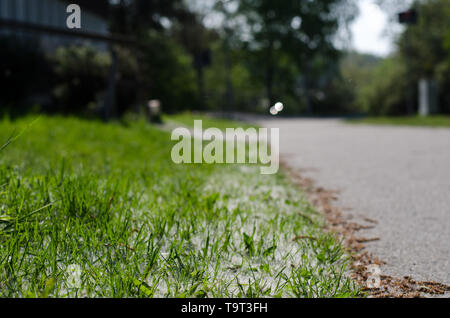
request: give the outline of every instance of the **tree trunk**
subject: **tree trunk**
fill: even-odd
[[[200,99],[199,104],[200,109],[203,110],[205,109],[205,96],[204,81],[204,77],[203,66],[199,65],[196,67],[197,73],[197,78],[199,95]]]
[[[313,114],[313,110],[311,98],[311,94],[310,75],[311,68],[310,67],[309,60],[308,62],[307,60],[305,69],[306,71],[304,75],[303,74],[304,80],[305,102],[306,102],[306,111],[308,115],[312,115]]]
[[[269,102],[269,108],[273,106],[275,102],[273,92],[273,81],[274,75],[273,54],[273,42],[271,39],[267,50],[266,71],[266,90],[267,98]]]
[[[233,111],[234,96],[232,78],[232,67],[231,52],[229,42],[229,38],[228,40],[229,35],[227,35],[227,38],[225,44],[226,66],[225,64],[226,70],[226,112],[230,115]]]
[[[110,49],[112,60],[109,74],[107,94],[104,103],[103,115],[103,119],[106,121],[110,120],[111,117],[115,115],[115,98],[116,84],[117,62],[117,53],[112,46]]]

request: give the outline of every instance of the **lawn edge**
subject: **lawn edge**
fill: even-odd
[[[420,298],[446,295],[450,290],[450,286],[438,282],[430,281],[416,281],[407,275],[401,278],[381,274],[380,279],[381,284],[380,288],[368,288],[367,283],[370,273],[367,266],[374,264],[380,266],[387,263],[375,256],[371,253],[365,250],[365,244],[372,241],[379,240],[379,238],[366,238],[357,236],[357,232],[363,229],[376,226],[377,221],[369,219],[364,220],[370,225],[362,225],[358,223],[346,220],[341,207],[336,206],[333,202],[337,200],[338,191],[329,190],[322,187],[318,186],[316,181],[303,175],[304,170],[292,168],[286,161],[282,159],[279,164],[286,173],[285,174],[294,185],[299,187],[313,207],[325,217],[326,223],[324,230],[330,233],[340,240],[346,253],[350,256],[350,269],[351,273],[350,277],[357,285],[361,290],[361,297],[378,298]]]

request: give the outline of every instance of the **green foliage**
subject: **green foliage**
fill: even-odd
[[[220,110],[258,111],[266,113],[270,103],[281,100],[285,105],[285,114],[298,114],[312,108],[319,112],[328,112],[333,109],[346,112],[346,87],[341,87],[337,70],[338,56],[332,40],[339,27],[350,21],[355,15],[354,0],[287,1],[231,0],[226,3],[197,1],[197,5],[183,0],[122,0],[110,3],[110,31],[136,40],[137,45],[131,48],[115,48],[119,57],[114,115],[120,116],[131,110],[138,110],[147,99],[160,99],[166,113],[189,109]],[[88,47],[65,47],[49,53],[53,64],[45,71],[39,69],[45,60],[34,48],[30,47],[31,54],[15,54],[3,49],[1,54],[9,54],[7,70],[1,77],[20,75],[24,78],[2,78],[8,93],[2,95],[4,104],[17,103],[26,96],[48,95],[43,109],[54,112],[87,115],[98,114],[106,96],[111,60],[108,52],[95,50]],[[212,66],[198,64],[198,56],[212,51]],[[207,8],[208,21],[224,19],[223,25],[207,26],[203,7]],[[91,7],[97,10],[107,5],[107,0]],[[30,57],[26,63],[18,62],[25,56]],[[9,72],[14,68],[23,68],[18,72]],[[327,94],[325,99],[320,97],[324,90]],[[37,70],[35,75],[25,69]]]
[[[358,87],[355,103],[363,110],[373,115],[400,115],[406,113],[406,102],[405,104],[407,90],[406,71],[406,67],[403,60],[397,56],[384,59],[375,69],[370,70],[370,78],[363,85]]]
[[[137,100],[139,95],[138,91],[140,72],[138,60],[132,49],[125,48],[118,45],[115,49],[117,53],[117,60],[118,58],[116,85],[115,115],[121,117],[128,111],[137,109],[139,101]]]
[[[161,22],[161,17],[172,20],[177,18],[181,18],[187,14],[186,10],[184,10],[184,5],[183,0],[121,0],[117,1],[110,1],[110,13],[111,18],[110,22],[111,30],[115,33],[136,35],[142,33],[149,29],[160,30],[164,28]]]
[[[57,50],[53,58],[55,73],[57,81],[53,90],[53,95],[56,103],[52,111],[62,113],[82,114],[87,115],[99,114],[103,105],[106,93],[111,65],[111,57],[109,52],[105,51],[99,51],[90,47],[79,46],[75,47],[62,47]],[[115,94],[114,112],[116,116],[121,116],[129,110],[134,110],[137,103],[137,79],[139,75],[139,71],[138,62],[133,52],[123,47],[113,47],[117,55],[117,66]]]
[[[236,49],[232,53],[232,57],[233,61],[230,73],[233,86],[233,109],[241,111],[252,111],[254,112],[259,110],[266,111],[266,109],[260,109],[259,106],[261,99],[264,95],[264,86],[260,79],[254,74],[252,69],[249,68],[248,55],[244,50]],[[226,55],[222,43],[219,41],[213,43],[211,47],[212,51],[212,65],[204,70],[204,75],[205,79],[206,105],[208,109],[216,111],[222,111],[227,109],[227,101],[226,97],[227,91],[227,72]]]
[[[416,1],[415,6],[419,13],[418,25],[409,26],[402,36],[399,43],[403,60],[410,64],[411,72],[407,78],[413,83],[417,83],[421,78],[427,78],[436,79],[440,88],[440,96],[441,112],[450,113],[450,92],[446,88],[450,83],[450,68],[449,64],[450,56],[450,51],[448,43],[450,24],[450,2],[446,0],[431,0],[427,1]]]
[[[102,98],[100,95],[105,92],[107,84],[108,72],[111,62],[109,55],[105,52],[99,52],[92,47],[74,47],[60,48],[55,52],[54,60],[56,79],[56,85],[53,92],[57,103],[57,110],[63,113],[86,113],[88,107],[95,107],[96,103],[100,103]]]
[[[450,2],[443,0],[431,0],[427,1],[417,1],[416,6],[419,13],[418,25],[410,25],[400,39],[400,50],[404,58],[409,58],[414,75],[426,77],[434,76],[436,69],[442,61],[447,59],[447,53],[445,49],[445,38],[450,27]]]
[[[419,16],[418,23],[414,25],[408,25],[406,29],[401,35],[398,42],[398,52],[380,62],[352,55],[348,56],[341,65],[342,73],[345,79],[350,80],[353,87],[353,103],[355,108],[372,115],[407,115],[407,90],[412,90],[412,98],[417,106],[418,82],[422,79],[436,79],[439,87],[439,94],[440,112],[445,113],[450,112],[450,92],[446,89],[450,84],[450,24],[450,2],[445,0],[429,0],[427,1],[415,1],[413,6],[417,9]],[[390,1],[379,1],[384,9],[394,13],[400,10],[398,6]]]
[[[173,39],[164,35],[153,32],[149,32],[145,38],[146,47],[142,52],[140,58],[145,84],[148,89],[148,95],[144,98],[151,99],[158,99],[162,101],[162,107],[165,112],[172,112],[190,109],[195,109],[198,102],[198,92],[196,84],[196,78],[191,57],[187,54],[181,46]]]
[[[372,84],[375,69],[380,63],[382,59],[369,54],[362,54],[355,52],[346,52],[344,56],[341,58],[340,69],[341,78],[337,84],[340,92],[347,96],[347,104],[354,113],[369,113],[369,103],[363,95],[364,91]]]
[[[179,125],[182,125],[186,127],[193,127],[195,120],[201,120],[203,129],[212,128],[217,128],[224,131],[228,128],[241,128],[245,129],[252,128],[257,128],[256,126],[249,123],[239,121],[229,120],[221,118],[216,118],[209,116],[187,112],[182,113],[178,113],[174,115],[164,115],[164,121],[173,122]]]
[[[258,66],[264,73],[264,81],[268,100],[273,104],[275,100],[281,98],[275,87],[276,83],[284,83],[289,86],[290,96],[294,95],[295,84],[299,75],[303,77],[305,94],[309,94],[320,79],[310,73],[317,66],[316,62],[320,56],[324,60],[337,62],[338,54],[333,44],[332,39],[339,26],[349,22],[355,15],[355,5],[354,1],[328,0],[303,2],[299,1],[244,0],[239,2],[240,11],[245,14],[251,27],[251,47],[258,57]],[[311,109],[311,96],[306,96],[307,107]],[[289,68],[283,68],[283,63],[287,59]],[[321,70],[326,72],[328,66],[325,62]],[[295,75],[293,79],[289,74]]]

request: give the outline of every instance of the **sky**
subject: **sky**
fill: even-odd
[[[388,15],[384,12],[375,4],[373,0],[360,0],[360,15],[354,22],[351,28],[353,36],[353,48],[359,52],[365,53],[369,53],[382,56],[386,56],[393,51],[392,39],[384,33],[388,24]]]
[[[394,51],[394,47],[392,37],[392,32],[390,36],[385,33],[389,22],[389,17],[387,13],[381,10],[379,6],[374,3],[374,0],[358,0],[360,13],[356,20],[352,24],[351,29],[353,37],[353,41],[352,45],[355,50],[362,53],[369,53],[383,57]],[[215,26],[221,23],[219,18],[215,15],[210,15],[205,21],[206,24],[210,26]],[[205,0],[197,0],[201,5],[205,5]],[[407,3],[411,0],[398,0],[398,3],[403,2]],[[191,4],[198,2],[190,1]],[[390,25],[392,31],[392,24]]]

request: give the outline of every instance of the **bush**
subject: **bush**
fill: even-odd
[[[86,113],[90,108],[101,100],[101,94],[106,91],[108,74],[111,61],[109,54],[105,52],[99,52],[89,47],[68,47],[66,48],[59,48],[56,52],[54,58],[54,66],[57,83],[53,91],[56,103],[55,110],[62,113]]]
[[[265,97],[265,90],[264,86],[252,72],[245,63],[248,57],[242,51],[236,50],[232,53],[232,66],[230,75],[232,83],[232,92],[233,110],[246,111],[255,111],[262,110],[267,112],[268,107],[257,107],[262,97]],[[228,110],[227,81],[227,75],[229,71],[227,67],[226,53],[222,41],[216,41],[212,47],[212,61],[211,66],[205,69],[205,77],[206,105],[208,109],[215,111],[223,111]]]
[[[22,42],[7,38],[0,41],[0,58],[1,62],[0,83],[2,90],[0,100],[3,111],[9,104],[8,112],[23,113],[35,104],[45,104],[39,109],[51,113],[86,115],[98,115],[102,107],[106,96],[111,63],[110,52],[97,50],[91,47],[81,46],[59,47],[51,57],[46,57],[43,52],[36,49],[37,43],[27,40]],[[118,60],[116,78],[115,105],[112,115],[121,116],[129,110],[136,108],[139,93],[146,92],[140,96],[143,100],[156,99],[161,100],[165,111],[170,112],[196,108],[198,99],[195,73],[190,56],[177,44],[159,34],[150,34],[144,40],[145,47],[135,52],[122,47],[115,48]]]
[[[108,82],[111,64],[110,52],[101,52],[89,47],[69,47],[58,49],[54,57],[56,78],[58,83],[55,87],[53,91],[57,106],[54,110],[61,113],[72,113],[83,114],[98,113],[103,105],[104,99],[107,92]],[[137,90],[138,66],[136,58],[134,54],[125,48],[119,47],[113,48],[117,53],[117,67],[116,80],[115,101],[113,114],[120,117],[137,103]]]
[[[138,80],[139,76],[139,67],[136,55],[126,48],[120,47],[116,47],[118,61],[117,70],[116,95],[115,107],[116,109],[116,115],[120,117],[130,110],[136,110],[136,106],[138,102],[138,86],[140,85]]]
[[[44,104],[50,102],[42,97],[49,94],[53,83],[51,67],[49,61],[41,50],[36,50],[37,45],[33,38],[19,40],[9,37],[0,37],[0,85],[1,89],[0,100],[1,106],[3,111],[7,111],[13,114],[20,113],[28,110],[36,103]]]
[[[153,99],[157,99],[161,101],[163,111],[170,113],[190,109],[197,109],[199,97],[195,72],[191,58],[180,45],[173,40],[157,33],[149,32],[141,42],[146,44],[140,55],[140,65],[143,83],[147,95],[142,97],[147,100]]]
[[[401,115],[407,113],[406,92],[407,94],[406,68],[402,60],[397,57],[384,59],[374,70],[370,80],[363,86],[357,92],[356,102],[361,108],[366,110],[372,115]]]

